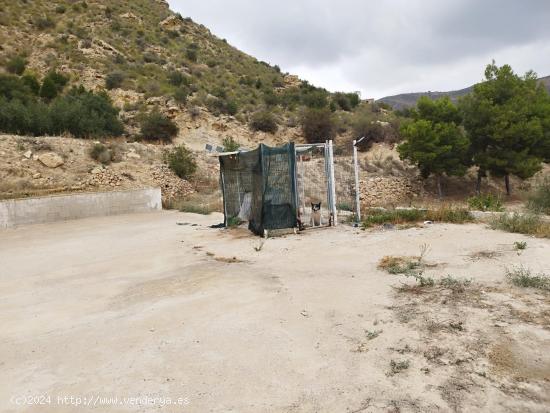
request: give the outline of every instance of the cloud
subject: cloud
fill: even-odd
[[[382,2],[349,0],[280,0],[276,2],[237,0],[230,2],[219,0],[168,0],[173,9],[201,23],[242,50],[261,59],[280,66],[283,70],[295,73],[317,85],[333,90],[360,90],[364,97],[380,97],[390,94],[426,90],[447,90],[465,87],[481,79],[485,65],[495,58],[498,64],[509,63],[519,73],[532,69],[543,75],[550,75],[550,23],[550,2],[546,0],[445,0],[387,0]]]

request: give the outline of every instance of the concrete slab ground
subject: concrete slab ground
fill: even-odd
[[[223,219],[218,213],[207,216],[167,211],[156,213],[122,215],[0,230],[0,412],[345,412],[410,411],[549,411],[550,405],[550,300],[548,292],[511,286],[505,277],[505,270],[521,264],[535,272],[550,272],[550,241],[489,230],[480,225],[438,224],[398,231],[364,231],[344,226],[262,241],[244,229],[228,230],[209,228]],[[420,250],[427,250],[425,275],[438,280],[448,275],[474,281],[461,290],[440,286],[417,288],[411,278],[387,273],[376,266],[385,255],[417,256]],[[514,241],[527,241],[527,250],[520,252],[513,249]]]

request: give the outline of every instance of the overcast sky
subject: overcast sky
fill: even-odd
[[[373,97],[377,98],[398,93],[421,91],[445,91],[466,87],[482,79],[485,65],[494,58],[499,65],[509,63],[519,74],[533,68],[540,76],[550,75],[550,0],[285,0],[270,1],[252,0],[168,0],[172,9],[206,26],[215,34],[247,53],[272,64],[278,64],[282,69],[332,91],[360,91],[363,98]]]

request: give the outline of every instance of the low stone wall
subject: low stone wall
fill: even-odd
[[[60,221],[90,217],[142,212],[162,209],[160,188],[149,188],[136,190],[88,193],[8,200],[0,201],[0,229],[10,228],[25,225]]]

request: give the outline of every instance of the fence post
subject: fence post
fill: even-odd
[[[360,199],[360,191],[359,174],[357,146],[356,145],[357,141],[353,139],[353,157],[354,167],[355,183],[355,187],[356,217],[356,221],[357,223],[361,222]]]
[[[329,140],[329,161],[331,188],[331,198],[332,203],[331,207],[333,212],[333,220],[334,226],[337,226],[338,222],[337,216],[336,199],[335,180],[334,165],[333,148],[333,144],[332,140]]]

